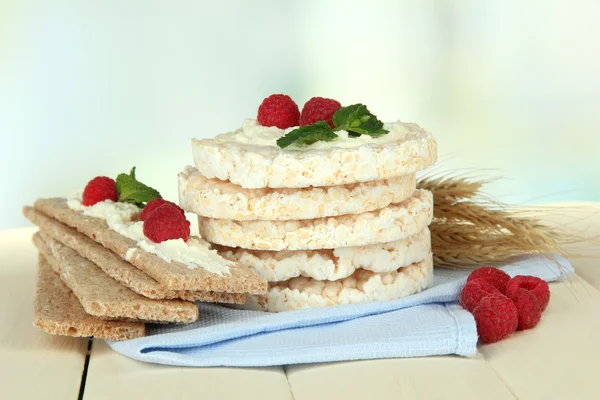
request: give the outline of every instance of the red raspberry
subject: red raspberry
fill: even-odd
[[[190,234],[190,223],[181,212],[179,208],[168,204],[164,204],[153,211],[143,223],[143,232],[146,237],[154,242],[159,243],[167,240],[176,239],[182,239],[186,242]]]
[[[491,267],[481,267],[476,269],[471,273],[467,279],[467,283],[472,280],[477,279],[481,280],[497,288],[502,294],[506,294],[506,288],[507,284],[511,277],[503,271],[499,269]]]
[[[511,279],[508,283],[506,291],[507,296],[513,298],[517,293],[518,289],[523,288],[533,293],[537,297],[542,313],[546,308],[550,299],[550,295],[549,286],[547,282],[539,278],[532,276],[519,275]]]
[[[298,126],[300,114],[298,106],[289,96],[282,94],[274,94],[264,99],[258,109],[257,121],[261,125],[269,127],[271,126],[275,126],[281,129],[286,129],[291,127]]]
[[[309,125],[319,121],[325,121],[329,124],[331,128],[334,128],[332,118],[335,112],[341,108],[341,105],[338,101],[331,99],[319,97],[313,97],[305,103],[301,113],[299,122],[300,126]]]
[[[180,210],[181,214],[184,215],[184,210],[174,203],[160,198],[155,198],[147,203],[140,215],[140,221],[144,221],[159,207],[166,204],[176,207]]]
[[[512,300],[505,296],[500,294],[487,296],[472,312],[476,322],[479,338],[482,343],[494,343],[513,333],[516,329],[518,324],[518,312],[516,307]]]
[[[82,204],[85,206],[91,206],[99,202],[106,200],[118,201],[118,194],[114,180],[108,177],[102,176],[98,176],[88,182],[83,192],[82,199]]]
[[[462,291],[460,297],[460,303],[467,311],[472,312],[481,301],[485,298],[491,295],[497,294],[501,294],[498,289],[491,285],[479,279],[475,279],[467,282]]]
[[[523,288],[519,288],[511,298],[516,306],[518,313],[518,330],[524,330],[533,328],[538,324],[541,318],[542,311],[537,298],[533,293]]]

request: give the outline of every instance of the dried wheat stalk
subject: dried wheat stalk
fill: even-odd
[[[541,255],[551,259],[555,255],[564,253],[561,247],[565,242],[572,241],[573,237],[543,223],[533,209],[525,210],[511,209],[501,203],[488,198],[480,189],[489,181],[477,181],[463,177],[446,176],[439,178],[424,178],[419,181],[418,187],[432,191],[434,198],[434,219],[430,227],[432,235],[432,246],[435,265],[445,267],[472,268],[483,265],[496,265],[524,255]]]

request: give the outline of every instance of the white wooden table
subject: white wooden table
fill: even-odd
[[[150,399],[296,399],[396,399],[600,399],[599,369],[600,353],[600,248],[588,245],[576,249],[587,253],[587,257],[572,260],[577,273],[570,281],[551,284],[552,299],[539,326],[532,330],[518,333],[498,343],[480,347],[476,358],[465,358],[449,356],[412,359],[396,359],[293,366],[282,368],[182,368],[146,364],[132,360],[112,351],[100,340],[76,339],[50,336],[33,327],[31,321],[37,254],[30,240],[34,228],[0,231],[0,399],[132,399],[137,398]],[[571,204],[560,209],[553,218],[558,223],[579,218],[574,227],[587,230],[587,234],[600,234],[600,204]]]

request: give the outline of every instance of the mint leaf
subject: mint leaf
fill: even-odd
[[[361,104],[356,104],[341,108],[332,116],[332,121],[335,126],[334,131],[344,130],[348,131],[350,137],[357,137],[363,134],[376,137],[389,133],[389,131],[383,129],[383,123],[374,115],[369,111],[365,105]]]
[[[318,141],[331,141],[338,137],[333,131],[327,122],[323,121],[320,121],[313,124],[300,127],[288,133],[277,140],[277,145],[282,149],[294,144],[301,147],[310,145]]]
[[[333,125],[337,128],[346,125],[347,121],[350,119],[351,115],[356,115],[359,108],[364,107],[366,110],[366,106],[359,104],[347,106],[339,109],[335,112],[332,118]]]
[[[373,137],[377,137],[390,132],[382,127],[385,125],[362,104],[354,104],[340,109],[333,114],[332,121],[335,127],[332,130],[326,121],[320,121],[308,126],[303,126],[292,131],[277,140],[277,145],[282,149],[294,144],[298,146],[307,146],[319,141],[331,141],[338,137],[335,131],[345,130],[348,132],[348,136],[356,138],[364,134]]]
[[[133,167],[129,174],[122,173],[117,176],[116,181],[116,186],[119,196],[119,200],[117,201],[135,204],[140,207],[149,201],[158,197],[161,197],[160,193],[156,190],[138,181],[135,177],[135,167]]]

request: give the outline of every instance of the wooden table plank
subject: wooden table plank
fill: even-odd
[[[579,276],[569,282],[552,284],[552,300],[541,324],[534,330],[519,333],[497,344],[480,347],[480,355],[472,359],[449,357],[383,360],[296,366],[287,367],[288,382],[284,369],[180,368],[140,363],[113,352],[101,341],[95,340],[88,372],[85,399],[108,398],[204,398],[248,398],[250,393],[257,398],[291,399],[290,385],[295,399],[335,398],[356,399],[416,398],[507,399],[597,398],[600,391],[595,380],[595,366],[600,356],[600,346],[596,344],[595,337],[600,327],[600,292],[593,287],[600,288],[600,250],[588,244],[578,249],[597,258],[572,259]],[[4,380],[0,388],[0,398],[39,398],[39,387],[46,387],[46,398],[76,399],[78,394],[87,341],[46,335],[31,325],[31,313],[35,276],[36,253],[29,241],[33,228],[0,232],[0,302],[2,309],[0,328],[0,372]],[[558,221],[575,221],[571,226],[590,235],[600,233],[600,205],[572,205],[561,215],[559,209],[555,214]],[[30,385],[34,376],[37,385]]]
[[[29,240],[35,229],[28,228],[0,232],[0,373],[2,384],[0,384],[0,399],[31,399],[35,398],[60,399],[77,399],[87,350],[87,339],[80,339],[51,336],[35,328],[32,324],[33,301],[37,262],[37,252]]]
[[[128,358],[113,351],[102,340],[94,340],[88,370],[84,400],[109,399],[192,399],[196,400],[225,399],[236,399],[287,400],[292,398],[283,368],[185,368],[143,363]]]
[[[375,360],[326,364],[291,366],[287,367],[288,378],[295,400],[306,400],[326,398],[331,399],[376,399],[381,400],[414,399],[446,399],[453,398],[465,400],[471,399],[476,400],[514,399],[515,398],[489,365],[479,355],[470,359],[450,356],[404,359]]]
[[[519,399],[600,399],[600,386],[598,382],[598,363],[600,359],[600,344],[597,338],[600,331],[600,292],[578,276],[574,276],[570,281],[551,284],[551,301],[540,323],[535,329],[517,333],[498,343],[480,347],[479,350],[487,362],[496,372]]]

